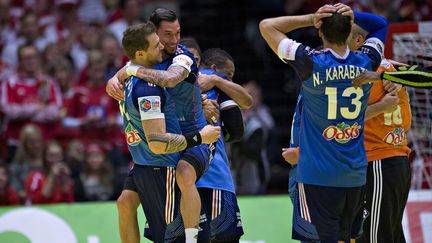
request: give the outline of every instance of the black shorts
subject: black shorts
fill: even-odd
[[[214,156],[215,152],[215,144],[202,144],[188,149],[183,152],[181,156],[180,160],[184,160],[193,166],[195,169],[197,180],[207,171],[208,167]]]
[[[244,234],[240,216],[240,211],[237,202],[236,196],[234,193],[227,191],[208,188],[197,188],[200,194],[202,207],[205,210],[207,218],[210,222],[210,239],[214,242],[233,242],[240,239],[240,237]]]
[[[292,235],[294,239],[305,241],[336,242],[339,240],[348,242],[352,238],[357,238],[361,232],[363,221],[363,209],[364,187],[330,187],[298,183],[298,190],[294,198],[293,227]]]
[[[152,240],[155,242],[184,242],[184,228],[180,212],[180,192],[175,181],[175,167],[168,167],[146,166],[135,164],[125,181],[124,189],[132,190],[138,193],[143,210],[148,223],[152,230]]]
[[[359,242],[405,242],[405,239],[402,224],[403,213],[407,200],[410,188],[411,178],[411,172],[408,157],[404,156],[398,156],[369,162],[367,174],[366,199],[365,210],[367,217],[363,228],[364,233],[358,241]]]

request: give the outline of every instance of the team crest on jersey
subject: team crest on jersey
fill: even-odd
[[[330,126],[325,129],[322,134],[325,139],[329,141],[334,139],[337,142],[343,144],[348,142],[352,139],[353,139],[357,138],[360,134],[361,125],[360,127],[357,122],[355,123],[351,126],[350,125],[345,123],[346,122],[341,122],[343,123],[340,123],[335,126]]]
[[[383,141],[389,144],[396,145],[394,146],[401,145],[406,139],[406,133],[403,128],[399,128],[394,128],[394,130],[390,132],[384,137]]]
[[[140,143],[141,139],[139,135],[137,130],[129,123],[125,129],[125,133],[127,144],[130,146],[136,146]]]

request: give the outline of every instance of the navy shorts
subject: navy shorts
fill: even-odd
[[[293,231],[292,233],[293,239],[304,241],[337,242],[338,240],[347,242],[351,239],[355,239],[360,235],[364,219],[363,214],[364,186],[358,187],[330,187],[298,183],[298,191],[294,196]]]
[[[196,172],[197,180],[207,171],[209,165],[214,156],[215,152],[215,144],[202,144],[188,149],[183,152],[181,156],[180,160],[184,160],[190,164],[194,167]]]
[[[180,192],[175,180],[175,167],[169,167],[147,166],[135,164],[125,181],[124,189],[132,190],[138,193],[143,210],[148,223],[152,230],[151,238],[155,242],[184,242],[184,228],[180,212]]]
[[[210,238],[212,242],[229,242],[238,241],[243,234],[244,234],[241,221],[239,208],[237,202],[236,196],[234,193],[227,191],[208,188],[197,188],[200,194],[202,206],[206,212],[207,218],[210,222]]]

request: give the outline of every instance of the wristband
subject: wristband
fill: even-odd
[[[129,76],[136,76],[137,73],[139,68],[140,68],[140,66],[131,64],[132,65],[127,66],[126,68],[126,72],[128,75]]]
[[[187,145],[186,149],[196,146],[201,144],[202,142],[201,133],[200,135],[199,131],[194,131],[196,132],[192,132],[184,134],[185,140],[186,138]]]

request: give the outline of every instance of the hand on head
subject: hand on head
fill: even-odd
[[[354,21],[354,15],[353,11],[350,7],[346,5],[341,3],[338,3],[334,5],[327,4],[319,8],[313,15],[313,21],[314,27],[318,29],[321,27],[322,23],[322,19],[327,17],[331,17],[334,13],[338,13],[345,16],[349,16],[353,25]]]

